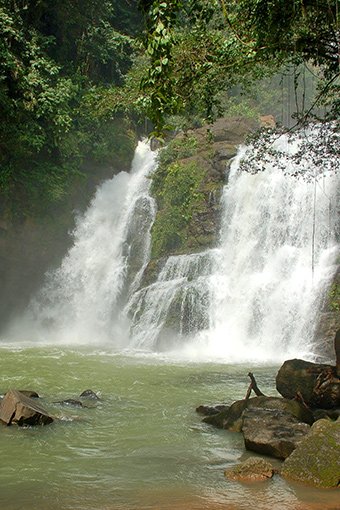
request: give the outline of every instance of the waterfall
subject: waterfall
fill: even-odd
[[[338,219],[336,207],[339,190],[337,174],[322,174],[322,170],[300,161],[298,165],[285,156],[298,150],[299,142],[289,143],[288,137],[281,137],[274,145],[280,152],[280,161],[270,156],[264,168],[255,175],[240,170],[240,161],[253,147],[241,148],[232,165],[228,183],[223,192],[223,217],[219,247],[197,254],[172,256],[167,259],[155,282],[132,295],[127,307],[131,320],[131,347],[149,350],[173,350],[192,359],[219,358],[230,362],[245,361],[280,361],[292,357],[314,358],[313,339],[320,308],[331,278],[336,268]]]
[[[122,172],[102,184],[98,189],[86,213],[79,219],[73,235],[74,244],[58,269],[47,275],[46,283],[32,302],[23,319],[12,328],[11,337],[23,337],[44,342],[91,344],[98,342],[112,342],[116,345],[126,343],[126,326],[121,311],[126,294],[138,287],[141,276],[149,259],[150,245],[150,230],[155,216],[155,203],[149,193],[150,181],[148,177],[155,165],[156,154],[152,152],[146,142],[139,142],[130,173]]]
[[[202,350],[210,356],[220,356],[230,361],[241,360],[270,361],[298,357],[307,358],[313,356],[313,338],[322,299],[336,268],[335,264],[339,248],[336,243],[336,235],[338,227],[337,207],[339,195],[339,176],[335,174],[323,175],[319,170],[318,179],[306,180],[288,175],[296,173],[296,166],[288,162],[285,174],[277,166],[275,159],[268,162],[263,171],[253,175],[239,170],[240,159],[252,148],[242,148],[234,162],[228,183],[223,192],[223,206],[224,212],[220,244],[217,255],[215,269],[210,278],[211,299],[210,310],[210,329],[201,335]],[[276,143],[282,151],[289,149],[287,139],[283,138]]]
[[[157,207],[149,192],[150,176],[156,164],[156,155],[144,141],[139,143],[130,174],[122,172],[99,187],[87,212],[79,219],[73,235],[74,244],[58,269],[47,275],[46,283],[32,302],[24,317],[14,326],[11,336],[45,342],[90,344],[106,342],[118,350],[126,349],[150,352],[171,351],[191,359],[220,359],[227,362],[256,361],[281,361],[290,357],[314,357],[313,337],[322,300],[336,267],[338,222],[336,206],[339,192],[339,176],[309,166],[308,171],[314,178],[307,180],[295,177],[296,167],[284,156],[287,151],[293,152],[297,148],[282,137],[275,144],[282,150],[280,165],[286,167],[284,173],[272,156],[268,156],[263,170],[254,175],[240,170],[240,161],[255,149],[242,146],[232,164],[228,181],[222,195],[222,217],[220,238],[215,248],[200,253],[172,256],[161,262],[157,279],[147,286],[143,277],[150,258],[151,230]]]
[[[209,321],[208,317],[209,291],[206,285],[206,281],[211,272],[213,263],[210,251],[201,253],[188,255],[172,256],[168,258],[160,272],[156,282],[132,295],[127,305],[127,312],[131,317],[131,347],[152,350],[168,350],[175,347],[179,347],[185,338],[190,337],[207,327]]]

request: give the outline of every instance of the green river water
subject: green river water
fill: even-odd
[[[250,455],[244,451],[242,434],[218,430],[204,424],[194,408],[199,404],[228,403],[245,395],[248,384],[247,374],[250,368],[254,371],[260,388],[267,394],[275,395],[275,375],[277,367],[231,366],[211,363],[197,364],[163,359],[159,357],[126,356],[108,351],[51,347],[11,348],[0,348],[0,390],[3,394],[9,388],[36,390],[42,397],[41,403],[54,415],[61,418],[48,427],[36,428],[0,427],[0,510],[44,510],[191,509],[245,509],[250,507],[263,510],[271,509],[339,508],[337,491],[321,491],[288,484],[278,476],[268,482],[252,485],[226,481],[223,469]],[[102,400],[88,408],[69,408],[53,402],[67,398],[76,398],[88,387],[99,393]]]

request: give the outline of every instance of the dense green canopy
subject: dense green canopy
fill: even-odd
[[[152,121],[156,133],[163,133],[171,115],[179,113],[191,122],[195,115],[209,120],[223,111],[223,102],[240,84],[245,88],[258,79],[273,75],[284,63],[313,65],[321,79],[318,99],[331,104],[327,112],[334,117],[339,114],[339,17],[337,0],[57,0],[0,0],[0,112],[2,121],[0,128],[0,212],[22,219],[26,215],[46,213],[50,205],[60,202],[67,193],[70,184],[89,160],[101,164],[124,163],[132,145],[131,120],[142,122],[146,116]]]
[[[162,128],[167,114],[190,108],[193,102],[204,104],[209,118],[216,103],[216,92],[238,83],[245,83],[274,72],[284,63],[309,63],[317,67],[319,75],[325,80],[320,86],[320,100],[327,101],[331,95],[333,109],[332,116],[339,114],[339,62],[340,34],[338,4],[337,0],[172,0],[147,2],[148,28],[147,51],[150,56],[151,66],[143,88],[149,92],[149,114],[157,128]]]
[[[135,4],[125,0],[0,0],[0,113],[2,121],[0,128],[0,193],[2,209],[9,209],[18,217],[35,212],[44,211],[49,204],[59,201],[67,191],[67,187],[78,172],[82,161],[86,156],[102,161],[115,149],[107,134],[111,128],[108,124],[110,119],[102,119],[97,108],[98,102],[106,89],[115,90],[123,85],[124,77],[131,67],[134,57],[135,35],[141,32],[143,25],[142,17]]]

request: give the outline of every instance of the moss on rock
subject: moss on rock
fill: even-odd
[[[323,419],[317,421],[312,427],[310,432],[307,437],[303,439],[294,452],[285,460],[281,474],[286,478],[318,487],[330,488],[339,486],[340,480],[340,423],[339,419],[335,422]]]
[[[246,135],[257,127],[256,122],[238,118],[220,119],[214,124],[179,134],[168,143],[160,152],[158,158],[158,167],[152,177],[151,191],[157,200],[158,211],[152,231],[152,259],[157,259],[164,256],[193,253],[212,247],[217,240],[220,223],[220,199],[222,188],[226,181],[228,163],[236,154],[238,145],[244,141]]]
[[[158,258],[166,254],[183,251],[186,247],[191,233],[189,227],[195,212],[204,209],[205,195],[202,189],[202,185],[204,177],[204,169],[201,165],[194,161],[182,161],[170,164],[167,168],[162,187],[158,187],[156,195],[157,196],[160,208],[156,216],[156,219],[152,229],[152,258]]]
[[[264,481],[272,478],[274,473],[274,469],[270,462],[264,459],[255,457],[250,457],[245,461],[239,464],[228,469],[224,472],[225,477],[231,480],[246,482],[251,482]]]

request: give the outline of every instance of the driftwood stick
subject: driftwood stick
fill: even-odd
[[[252,389],[257,396],[265,396],[259,389],[258,387],[254,376],[253,373],[249,372],[248,375],[250,378],[251,382],[248,388],[247,393],[245,399],[247,400],[250,396]]]
[[[265,396],[259,389],[258,387],[254,376],[253,373],[249,372],[248,374],[249,378],[250,376],[252,389],[256,395],[257,396]]]
[[[252,389],[252,383],[251,383],[248,388],[245,398],[245,400],[248,400],[250,396]]]

